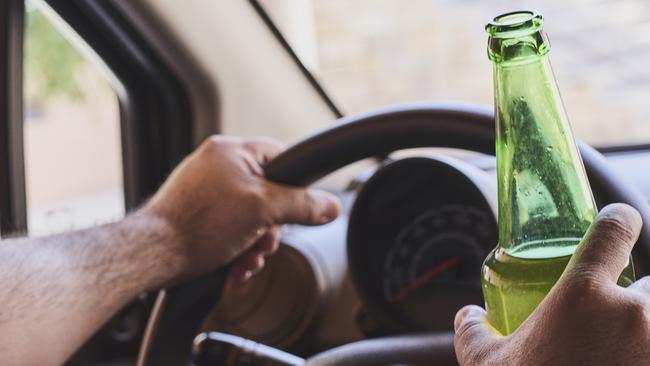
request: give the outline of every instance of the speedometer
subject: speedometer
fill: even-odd
[[[348,252],[351,272],[355,285],[363,300],[365,309],[383,329],[379,332],[452,329],[454,313],[463,305],[469,303],[481,303],[480,270],[482,261],[496,243],[496,223],[493,206],[495,193],[491,179],[485,173],[462,162],[427,158],[408,158],[391,163],[379,170],[366,184],[359,194],[351,215],[348,236]]]
[[[404,301],[416,294],[424,287],[441,284],[470,285],[474,283],[484,257],[484,245],[477,240],[488,234],[492,223],[486,213],[476,208],[453,204],[430,210],[417,217],[399,233],[386,257],[384,277],[384,298],[390,303]],[[479,235],[467,232],[477,230]]]

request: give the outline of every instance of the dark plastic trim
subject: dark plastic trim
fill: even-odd
[[[453,347],[453,333],[418,334],[404,335],[364,340],[340,346],[320,353],[306,360],[304,366],[378,366],[390,364],[403,364],[449,366],[459,365]]]
[[[293,50],[288,42],[262,5],[260,4],[258,0],[248,0],[277,40],[290,56],[301,72],[308,81],[334,114],[336,118],[342,118],[343,114],[313,74],[305,66],[297,55]]]
[[[23,146],[23,58],[24,0],[8,0],[0,2],[0,58],[0,235],[16,235],[26,233],[27,228],[25,180]]]
[[[607,146],[595,147],[596,150],[605,155],[610,153],[627,152],[635,152],[650,151],[650,144],[635,144],[633,145],[627,145]]]
[[[160,291],[156,305],[153,310],[145,337],[136,366],[172,366],[189,364],[193,340],[198,334],[206,315],[217,305],[224,287],[228,271],[227,265],[216,272],[174,287]]]
[[[163,57],[155,52],[146,40],[111,1],[93,0],[46,0],[51,7],[90,45],[116,76],[125,92],[120,101],[126,205],[129,210],[136,207],[155,191],[178,162],[192,150],[192,127],[193,115],[188,94],[182,82],[165,62]]]

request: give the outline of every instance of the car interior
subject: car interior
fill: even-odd
[[[4,0],[0,6],[0,133],[0,227],[2,236],[43,235],[119,220],[147,200],[182,159],[210,135],[271,136],[289,147],[264,167],[267,178],[281,184],[318,187],[336,194],[344,204],[342,216],[321,227],[284,226],[279,250],[258,275],[243,283],[226,278],[227,269],[154,293],[144,293],[117,314],[68,361],[69,366],[182,365],[457,365],[453,347],[453,318],[464,304],[483,304],[480,279],[481,264],[498,240],[494,117],[490,64],[486,57],[484,23],[492,16],[508,10],[535,6],[545,15],[554,48],[552,58],[598,207],[614,202],[627,202],[650,220],[650,142],[649,105],[641,99],[650,94],[650,73],[637,58],[650,57],[650,38],[639,36],[650,23],[641,14],[649,7],[643,0],[609,1],[507,1],[493,4],[472,0],[397,1],[325,0]],[[650,227],[644,227],[633,256],[637,279],[650,272]]]

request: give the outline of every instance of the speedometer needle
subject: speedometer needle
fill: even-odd
[[[439,263],[420,275],[410,283],[396,292],[390,299],[389,302],[392,303],[400,301],[407,297],[414,291],[418,289],[430,281],[433,277],[453,267],[461,260],[461,256],[455,256]]]

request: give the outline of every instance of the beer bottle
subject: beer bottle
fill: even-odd
[[[542,28],[543,20],[541,15],[528,11],[519,11],[496,16],[486,27],[488,34],[488,56],[493,64],[496,123],[496,156],[497,162],[499,243],[484,262],[482,270],[482,285],[489,323],[504,335],[510,334],[532,313],[561,275],[573,253],[595,217],[597,210],[580,156],[576,146],[554,77],[549,59],[550,44]],[[634,275],[631,263],[620,277],[619,284],[628,285],[633,281]]]

